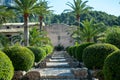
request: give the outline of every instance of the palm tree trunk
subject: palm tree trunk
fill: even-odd
[[[76,15],[77,23],[78,28],[77,26],[78,30],[82,30],[82,27],[80,25],[80,15]]]
[[[77,26],[80,26],[80,15],[76,15],[77,22]]]
[[[28,21],[28,14],[26,12],[24,15],[24,46],[29,46],[29,34]]]
[[[42,25],[43,20],[43,16],[39,16],[39,23],[40,31],[42,31],[43,30]]]

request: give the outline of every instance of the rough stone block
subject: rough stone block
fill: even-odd
[[[63,55],[67,58],[71,58],[71,56],[67,53],[66,53]]]
[[[38,67],[42,68],[46,68],[46,62],[40,62],[38,65]]]
[[[71,68],[75,68],[79,66],[79,62],[69,62],[69,64]]]
[[[22,80],[40,80],[40,72],[36,71],[30,71],[26,73],[22,78]]]
[[[14,75],[12,80],[21,80],[21,79],[26,72],[24,71],[16,71],[15,70]]]
[[[87,78],[88,75],[87,70],[89,69],[85,68],[74,68],[70,71],[75,75],[76,78],[82,78],[80,79],[84,78]]]
[[[104,76],[102,70],[91,70],[91,73],[92,77],[97,78],[100,80],[104,80]]]

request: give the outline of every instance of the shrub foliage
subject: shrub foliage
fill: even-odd
[[[34,47],[30,46],[32,47],[28,47],[34,54],[35,58],[35,62],[38,62],[42,60],[42,58],[43,60],[45,56],[46,58],[46,51],[43,49],[39,47]]]
[[[53,46],[49,45],[47,45],[45,46],[48,54],[51,54],[53,51]]]
[[[76,50],[78,46],[73,46],[71,51],[74,58],[76,58]]]
[[[95,44],[91,45],[84,49],[82,59],[83,57],[83,61],[86,66],[87,67],[91,69],[102,69],[104,62],[104,61],[108,54],[112,53],[114,51],[119,49],[113,45],[109,44],[104,44],[106,43],[102,44],[104,43],[100,44]]]
[[[108,30],[108,33],[106,35],[106,42],[112,44],[116,46],[120,49],[120,28],[110,28],[112,29]]]
[[[69,46],[68,52],[70,56],[73,56],[72,52],[72,48],[75,46],[71,46],[70,48]]]
[[[25,47],[19,46],[15,46],[11,47],[5,48],[2,50],[8,55],[12,62],[15,70],[18,71],[18,70],[27,71],[33,66],[34,60],[34,53],[33,55],[32,51]]]
[[[120,50],[116,51],[115,50],[112,54],[108,55],[108,56],[105,60],[103,69],[105,80],[120,80]]]
[[[11,80],[13,76],[14,72],[14,70],[11,60],[7,57],[9,56],[5,55],[6,54],[0,51],[0,80]]]
[[[87,43],[83,43],[78,46],[75,52],[76,56],[76,58],[77,60],[82,62],[83,60],[82,61],[83,50],[88,46],[93,44],[94,43],[85,42]]]
[[[64,50],[64,46],[60,44],[59,43],[56,47],[55,45],[55,50],[57,51],[61,51]]]

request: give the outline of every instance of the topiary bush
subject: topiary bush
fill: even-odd
[[[105,79],[106,80],[120,80],[120,50],[116,51],[115,51],[109,55],[107,57],[105,60],[103,70],[104,75]]]
[[[11,61],[7,55],[4,55],[6,54],[0,51],[0,80],[11,80],[13,76],[14,72],[14,69]]]
[[[64,46],[60,44],[59,43],[56,47],[55,45],[55,50],[58,51],[63,51],[64,50]]]
[[[40,47],[45,50],[47,56],[48,53],[49,55],[49,49],[45,46]]]
[[[27,71],[33,66],[34,60],[34,55],[32,51],[25,47],[19,46],[11,46],[13,47],[4,48],[3,51],[7,54],[5,55],[9,55],[8,56],[11,60],[13,64],[15,71],[20,71],[18,70]]]
[[[65,48],[65,49],[68,54],[69,51],[69,47],[71,46],[69,46]]]
[[[74,58],[76,58],[76,48],[79,46],[73,46],[71,51]]]
[[[115,46],[111,44],[101,43],[102,44],[98,43],[100,44],[94,44],[89,46],[84,49],[82,58],[84,63],[85,64],[87,68],[92,69],[102,69],[104,62],[104,61],[108,54],[109,54],[119,49]]]
[[[120,49],[120,28],[109,28],[111,29],[107,31],[106,38],[106,42],[112,44],[116,46]]]
[[[70,56],[73,56],[72,51],[73,46],[71,46],[70,48],[69,46],[68,52]]]
[[[95,43],[91,43],[87,42],[85,43],[83,43],[79,45],[76,49],[75,53],[76,59],[80,62],[84,61],[82,60],[83,50],[88,46],[93,44]]]
[[[43,49],[39,47],[35,47],[32,46],[28,47],[34,54],[35,58],[35,62],[39,62],[40,61],[46,57],[46,51]]]
[[[46,45],[47,50],[48,52],[46,53],[51,54],[53,51],[53,47],[49,45]]]
[[[77,46],[70,46],[68,49],[68,51],[69,55],[74,57],[75,59],[75,53]]]

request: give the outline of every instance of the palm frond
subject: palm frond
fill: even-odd
[[[75,15],[79,15],[84,13],[93,8],[91,7],[86,5],[88,1],[81,2],[83,1],[81,0],[73,0],[73,3],[69,2],[68,1],[66,5],[68,5],[72,10],[73,11],[77,14]]]

